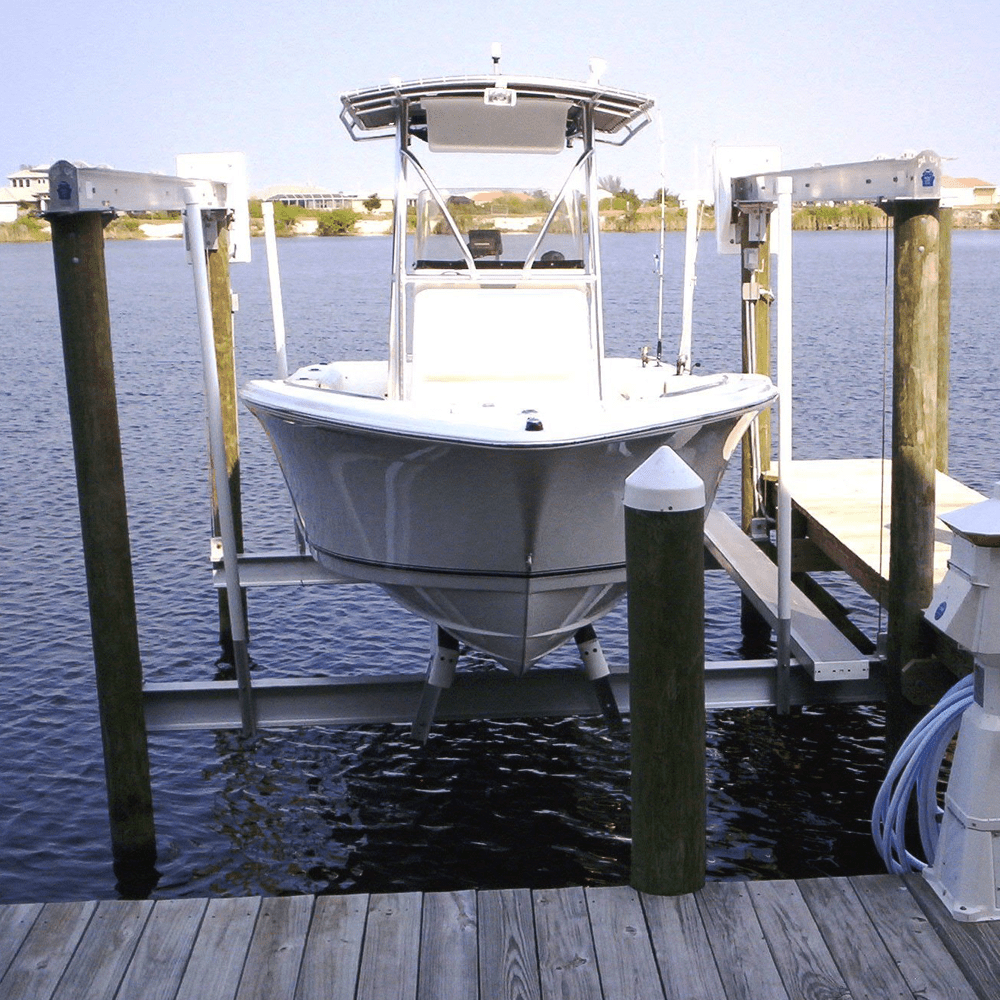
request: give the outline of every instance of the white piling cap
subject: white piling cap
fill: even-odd
[[[624,505],[634,510],[658,512],[698,510],[705,506],[705,492],[703,480],[669,447],[662,446],[625,480]]]
[[[978,546],[987,547],[1000,547],[1000,481],[995,484],[991,498],[952,512],[941,515],[940,519],[957,534],[968,539]]]

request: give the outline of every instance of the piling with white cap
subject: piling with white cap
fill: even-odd
[[[632,769],[632,846],[631,885],[641,891],[663,895],[678,895],[698,890],[705,882],[704,536],[705,493],[703,481],[670,449],[663,446],[626,480],[624,497],[627,572]]]

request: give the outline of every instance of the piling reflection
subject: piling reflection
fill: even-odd
[[[115,891],[121,899],[140,900],[150,898],[161,879],[161,874],[157,868],[155,852],[144,852],[127,853],[119,852],[114,856],[112,866],[115,879]]]
[[[792,878],[872,873],[882,870],[870,838],[869,816],[882,776],[883,717],[880,710],[858,707],[829,706],[824,708],[794,710],[786,717],[769,710],[736,709],[712,713],[709,722],[708,770],[709,784],[709,877]]]
[[[452,723],[435,726],[425,748],[412,744],[405,725],[263,734],[250,741],[229,733],[215,736],[216,761],[204,775],[218,790],[211,820],[226,849],[213,851],[211,868],[192,873],[188,885],[210,894],[338,893],[624,884],[629,878],[629,734],[611,734],[599,719]],[[732,710],[710,713],[706,753],[709,879],[799,877],[880,871],[867,831],[867,819],[881,774],[881,719],[873,710],[827,708],[780,717],[767,710]]]

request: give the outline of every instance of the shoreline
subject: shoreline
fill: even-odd
[[[875,205],[862,204],[831,207],[823,206],[804,206],[795,211],[792,231],[863,231],[882,230],[891,225],[891,218]],[[124,216],[113,221],[104,232],[106,240],[129,240],[158,241],[183,238],[183,223],[178,221],[143,221],[139,218]],[[23,216],[14,222],[0,223],[0,243],[50,242],[51,237],[48,222],[34,216]],[[601,232],[659,232],[659,213],[642,212],[629,219],[623,211],[612,210],[601,213]],[[991,206],[954,208],[953,229],[958,230],[1000,230],[1000,203]],[[375,216],[357,219],[354,232],[339,235],[349,237],[382,236],[391,235],[392,219]],[[485,219],[502,232],[512,233],[531,231],[544,220],[526,217]],[[292,236],[318,236],[316,218],[311,216],[297,219],[289,231],[277,234],[282,238]],[[666,232],[682,232],[686,223],[683,214],[675,210],[666,221]],[[710,207],[705,213],[700,232],[714,230],[714,211]],[[251,219],[251,236],[263,237],[263,227],[259,219]]]

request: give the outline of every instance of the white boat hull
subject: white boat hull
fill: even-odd
[[[730,456],[749,419],[774,398],[770,381],[730,376],[694,400],[638,402],[632,415],[627,407],[571,408],[581,436],[574,439],[559,431],[559,413],[543,415],[554,431],[526,432],[519,412],[515,432],[505,431],[499,418],[483,429],[453,420],[450,429],[440,414],[403,404],[274,382],[254,382],[245,388],[244,397],[265,428],[276,453],[312,554],[321,564],[350,579],[378,584],[401,604],[519,673],[585,626],[609,612],[625,593],[623,493],[625,478],[661,445],[671,446],[704,480],[709,506]]]

